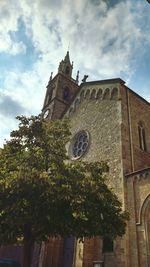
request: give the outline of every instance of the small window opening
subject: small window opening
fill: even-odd
[[[70,69],[67,65],[65,72],[68,76],[70,73]]]
[[[68,87],[65,87],[63,93],[63,99],[67,101],[70,99],[70,91]]]
[[[114,250],[114,243],[112,239],[108,237],[105,237],[103,240],[103,253],[109,252],[113,252]]]
[[[147,151],[146,138],[145,130],[143,126],[141,125],[138,126],[139,137],[139,141],[140,147],[143,151]]]

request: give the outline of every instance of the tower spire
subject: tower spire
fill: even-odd
[[[59,65],[58,72],[58,73],[62,73],[69,77],[70,79],[72,76],[73,62],[71,65],[70,59],[69,52],[68,50],[65,56],[64,60],[61,61]]]
[[[71,63],[70,62],[69,50],[68,50],[65,57],[64,61],[67,62]]]
[[[42,111],[44,116],[49,119],[59,119],[64,113],[64,112],[69,105],[79,89],[78,83],[79,75],[79,71],[77,74],[76,80],[72,78],[73,61],[71,64],[69,53],[69,51],[68,50],[63,60],[60,62],[57,75],[53,77],[52,76],[53,73],[51,73],[49,81],[47,86],[47,90],[43,107]]]

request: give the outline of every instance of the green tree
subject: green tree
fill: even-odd
[[[23,242],[24,252],[23,267],[29,267],[31,263],[31,254],[32,248],[35,242],[45,241],[51,236],[60,236],[65,237],[70,236],[74,236],[78,238],[98,236],[108,236],[114,238],[118,235],[122,236],[125,232],[126,221],[128,217],[127,213],[122,211],[121,204],[114,193],[110,190],[106,184],[106,170],[108,169],[105,163],[88,163],[80,161],[74,162],[70,162],[67,157],[66,146],[70,138],[70,134],[68,122],[64,120],[60,121],[49,121],[45,120],[40,116],[33,116],[29,118],[22,116],[18,118],[20,122],[18,130],[12,131],[10,140],[6,142],[0,156],[0,239],[1,245]]]

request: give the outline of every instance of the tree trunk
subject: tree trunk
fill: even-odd
[[[23,250],[23,267],[31,267],[32,257],[32,253],[34,242],[32,238],[31,229],[29,225],[25,225],[24,230],[24,235]]]

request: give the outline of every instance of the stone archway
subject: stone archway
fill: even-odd
[[[141,263],[141,266],[144,267],[150,267],[150,195],[148,195],[143,204],[140,213],[140,220],[138,224],[137,223],[138,228],[142,230],[144,234],[143,242],[142,242],[143,244],[141,248],[143,248],[141,252],[142,252],[141,258],[143,259]]]
[[[149,204],[145,211],[144,221],[145,231],[146,246],[147,250],[147,257],[148,267],[150,267],[150,202]]]

